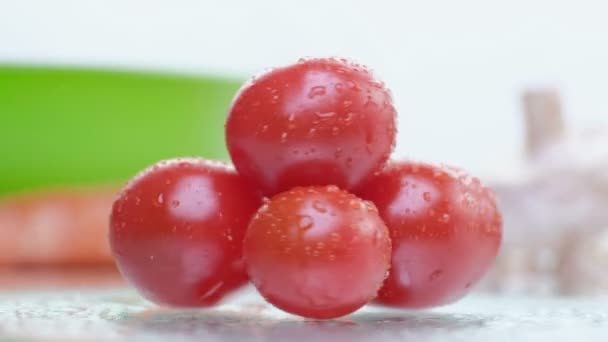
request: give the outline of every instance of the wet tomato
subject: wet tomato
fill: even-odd
[[[410,308],[421,308],[447,304],[464,296],[492,265],[500,246],[502,231],[502,221],[493,193],[474,178],[457,169],[414,162],[396,162],[372,179],[359,193],[361,197],[374,202],[389,229],[393,245],[391,271],[377,298],[378,303],[392,306]]]
[[[288,190],[296,186],[319,185],[336,185],[347,190],[353,189],[385,164],[393,148],[396,132],[396,113],[390,93],[384,85],[376,80],[366,67],[341,59],[328,58],[302,60],[295,64],[272,70],[254,79],[240,90],[233,102],[226,122],[226,138],[228,148],[235,166],[242,175],[253,181],[268,195]]]
[[[158,163],[145,171],[128,184],[113,205],[110,227],[110,245],[121,273],[146,297],[156,303],[172,306],[191,307],[207,306],[216,303],[231,291],[246,283],[247,278],[242,258],[242,242],[248,221],[262,203],[252,188],[230,168],[224,165],[197,159],[177,159]]]
[[[390,262],[391,246],[387,228],[378,215],[375,206],[333,186],[318,187],[298,187],[275,196],[259,210],[250,223],[244,242],[244,255],[248,272],[252,282],[263,296],[272,304],[287,312],[310,318],[329,319],[349,314],[373,299],[386,276]]]

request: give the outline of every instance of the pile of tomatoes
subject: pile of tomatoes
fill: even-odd
[[[366,67],[343,59],[325,58],[301,60],[295,64],[274,69],[254,78],[239,91],[230,107],[226,123],[226,142],[235,168],[221,163],[202,159],[177,159],[160,162],[139,174],[128,184],[113,205],[110,229],[111,246],[120,271],[146,298],[162,305],[185,307],[206,307],[216,304],[230,293],[250,281],[267,301],[286,312],[314,319],[329,319],[349,314],[369,303],[404,308],[423,308],[447,304],[463,297],[493,264],[501,242],[502,221],[492,192],[481,184],[479,180],[456,168],[411,161],[388,161],[396,139],[396,113],[390,92]]]

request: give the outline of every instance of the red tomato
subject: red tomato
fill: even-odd
[[[261,204],[253,189],[237,175],[234,170],[223,165],[195,159],[177,159],[159,163],[143,172],[127,186],[113,205],[110,228],[110,244],[120,271],[145,297],[156,303],[173,306],[194,307],[211,305],[219,301],[226,294],[244,284],[247,278],[242,258],[242,242],[247,224]]]
[[[287,312],[310,318],[329,319],[345,315],[355,311],[374,297],[386,276],[389,267],[391,246],[387,228],[379,217],[375,206],[333,186],[321,187],[299,187],[277,195],[259,210],[250,223],[244,242],[244,254],[250,279],[259,291],[270,303]]]
[[[229,113],[226,126],[227,145],[234,163],[240,174],[252,180],[268,195],[288,190],[296,186],[319,185],[335,185],[348,190],[354,188],[384,165],[393,148],[396,132],[395,124],[396,113],[389,90],[381,83],[376,81],[366,67],[341,59],[309,59],[281,68],[275,69],[260,76],[244,86],[234,100]]]
[[[374,202],[390,231],[393,246],[391,272],[378,295],[377,302],[386,305],[409,308],[421,308],[447,304],[464,296],[492,265],[500,246],[502,233],[502,221],[493,193],[480,184],[479,180],[468,175],[457,169],[413,162],[398,162],[389,166],[366,185],[360,193],[363,198]]]

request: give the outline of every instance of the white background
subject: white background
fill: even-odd
[[[391,87],[400,113],[400,134],[396,155],[454,163],[480,173],[505,172],[515,167],[522,148],[522,126],[519,95],[526,87],[555,86],[563,92],[568,119],[574,126],[583,127],[608,121],[608,1],[482,1],[371,1],[325,0],[291,1],[269,0],[247,1],[140,1],[115,0],[95,1],[61,1],[0,0],[0,62],[39,63],[73,63],[202,73],[207,72],[245,76],[269,66],[291,62],[302,56],[336,55],[354,58],[372,67]]]

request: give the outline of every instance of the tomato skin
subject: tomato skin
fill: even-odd
[[[242,88],[235,98],[229,112],[226,125],[226,142],[233,161],[240,174],[256,183],[267,196],[299,186],[318,185],[336,185],[347,190],[353,189],[385,165],[394,146],[396,131],[396,113],[390,92],[383,84],[375,80],[371,73],[363,66],[339,59],[327,58],[302,60],[295,64],[272,70],[256,78]]]
[[[127,185],[114,204],[112,209],[109,238],[112,251],[120,271],[147,299],[162,305],[182,307],[203,307],[215,304],[228,293],[246,283],[247,278],[242,257],[242,241],[249,220],[262,203],[252,187],[241,178],[229,167],[200,159],[176,159],[159,163],[143,172]]]
[[[305,317],[317,319],[330,319],[349,314],[373,299],[386,276],[390,262],[391,245],[387,228],[379,217],[375,206],[333,186],[316,187],[299,187],[275,196],[259,210],[252,220],[247,231],[244,244],[244,254],[250,279],[259,291],[270,303],[287,312]]]
[[[493,264],[500,246],[502,235],[502,219],[492,191],[484,187],[478,180],[457,169],[414,162],[394,162],[357,192],[363,198],[374,202],[390,231],[393,246],[391,271],[379,293],[376,302],[384,305],[407,308],[423,308],[447,304],[462,298]]]

